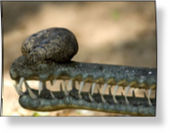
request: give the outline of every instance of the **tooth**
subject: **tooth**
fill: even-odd
[[[101,95],[102,102],[106,103],[104,102],[106,102],[103,95],[108,85],[106,82],[103,86],[102,92]]]
[[[89,96],[90,101],[93,102],[94,100],[92,96],[90,95],[92,94],[88,94]]]
[[[81,81],[80,86],[79,92],[80,94],[82,90],[84,86],[84,84],[86,82],[83,81]]]
[[[92,85],[90,85],[90,90],[88,94],[89,96],[90,101],[93,102],[94,100],[91,94],[92,89]]]
[[[114,104],[115,102],[117,105],[118,102],[116,98],[116,94],[119,87],[117,84],[114,88],[113,97]]]
[[[106,82],[103,86],[102,93],[103,95],[108,85]]]
[[[41,80],[39,83],[38,95],[40,95],[40,94],[43,89],[43,82]]]
[[[25,86],[28,91],[29,94],[31,98],[36,99],[37,97],[33,92],[26,81],[25,82]]]
[[[23,76],[22,79],[21,77],[18,85],[20,89],[22,85],[24,81],[24,80]]]
[[[93,95],[96,84],[95,81],[92,85],[92,88],[91,95]]]
[[[151,107],[152,105],[152,103],[150,99],[152,91],[151,87],[148,91],[148,103]]]
[[[53,99],[55,99],[55,96],[51,90],[50,93],[50,94]]]
[[[73,88],[73,81],[74,80],[70,79],[68,84],[68,88],[72,90]]]
[[[106,101],[103,95],[101,95],[101,99],[103,103],[106,103]]]
[[[67,97],[68,93],[65,81],[63,81],[64,91],[64,92]]]
[[[130,88],[130,86],[127,86],[125,89],[125,93],[124,97],[125,95],[125,100],[126,104],[129,104],[129,102],[127,98],[128,93]]]
[[[21,95],[23,94],[22,89],[22,85],[24,81],[24,79],[25,78],[21,77],[18,84],[15,84],[14,87],[15,87],[18,94]]]
[[[81,96],[81,92],[84,86],[85,82],[83,81],[80,82],[80,83],[79,96],[81,99],[82,97]]]
[[[37,97],[32,91],[31,89],[28,89],[28,92],[31,98],[36,99]]]
[[[14,84],[14,86],[16,90],[19,95],[22,95],[23,93],[17,84]]]
[[[92,85],[90,85],[90,90],[88,94],[89,96],[90,101],[93,102],[94,100],[91,94],[92,89]]]
[[[98,93],[100,96],[103,103],[107,103],[106,102],[104,98],[102,94],[101,96],[100,90],[101,89],[97,88]]]

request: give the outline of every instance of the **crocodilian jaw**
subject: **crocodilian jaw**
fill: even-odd
[[[81,109],[85,109],[98,111],[111,112],[117,112],[126,114],[131,115],[155,115],[156,101],[155,95],[156,91],[156,69],[121,66],[99,64],[87,63],[74,62],[64,63],[54,63],[49,64],[30,65],[26,63],[25,57],[21,56],[12,64],[10,71],[11,78],[16,81],[15,87],[17,92],[20,96],[19,101],[22,107],[33,110],[44,111],[51,111],[55,110],[68,108]],[[46,82],[50,81],[51,85],[55,88],[55,83],[60,81],[60,88],[55,91],[51,91],[46,87]],[[31,80],[39,81],[38,89],[29,87],[31,86],[27,82]],[[143,97],[138,97],[136,89],[141,92],[144,92]],[[90,86],[87,92],[86,87],[87,82]],[[23,84],[25,85],[26,91],[23,91]],[[119,94],[121,88],[123,94]]]
[[[140,98],[135,96],[135,89],[130,87],[130,86],[125,87],[124,92],[121,96],[117,95],[117,92],[120,88],[119,84],[112,86],[106,83],[103,85],[98,85],[102,87],[101,88],[97,87],[97,83],[92,83],[89,89],[89,92],[84,92],[83,89],[86,83],[87,82],[81,81],[81,82],[70,79],[67,85],[65,81],[60,82],[60,90],[58,91],[52,91],[48,90],[46,86],[46,82],[42,81],[39,81],[39,86],[38,90],[36,90],[30,87],[27,81],[22,77],[19,81],[15,86],[16,90],[20,96],[20,101],[19,99],[21,106],[22,106],[28,109],[42,111],[50,111],[59,109],[70,108],[80,108],[100,111],[125,113],[133,115],[147,115],[148,111],[151,113],[148,115],[154,115],[155,111],[155,99],[151,99],[151,97],[152,89],[150,88],[147,94],[144,90],[144,98]],[[57,81],[58,80],[52,80],[54,81],[50,81],[51,85],[53,86]],[[75,83],[75,82],[80,83],[79,87],[81,88],[77,89]],[[23,83],[27,91],[23,92],[23,90]],[[130,91],[132,92],[132,96],[127,96],[129,92]],[[105,92],[108,88],[109,94],[106,95]],[[98,93],[93,93],[95,92],[96,89]],[[56,103],[57,104],[52,104],[52,103]],[[145,106],[145,109],[141,109],[144,108]],[[130,108],[132,109],[127,109]]]

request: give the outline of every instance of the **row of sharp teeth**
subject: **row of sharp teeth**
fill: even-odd
[[[25,85],[25,86],[28,92],[31,97],[31,98],[35,99],[39,97],[38,96],[34,94],[30,87],[23,77],[21,79],[20,77],[19,83],[14,85],[18,94],[21,95],[23,94],[22,89],[22,85],[24,81]],[[116,98],[116,94],[118,90],[119,86],[120,85],[116,85],[114,88],[113,93],[114,94],[112,94],[111,89],[111,87],[109,87],[109,92],[112,96],[113,98],[114,103],[118,104],[118,102]],[[92,96],[94,93],[94,92],[96,85],[96,83],[95,82],[91,84],[90,90],[89,97],[91,101],[95,101],[94,100]],[[109,84],[105,83],[102,88],[101,93],[101,99],[103,103],[106,103],[106,101],[103,95],[104,95],[105,91],[108,86],[108,85]],[[125,89],[124,95],[126,104],[129,104],[129,100],[128,100],[127,96],[131,87],[130,85],[128,86],[126,86]],[[151,98],[152,89],[151,88],[149,89],[148,90],[147,96],[146,95],[146,93],[144,93],[145,95],[145,97],[147,97],[148,102],[149,105],[152,106],[152,103],[150,98]],[[66,97],[67,95],[68,97],[69,93],[67,89],[65,81],[63,81],[63,88],[61,82],[60,84],[60,89],[64,88],[64,93]],[[78,93],[80,99],[82,98],[81,93],[85,84],[85,81],[81,81],[80,83],[80,87]],[[40,95],[43,89],[43,86],[46,84],[41,81],[39,83],[38,95]],[[73,88],[75,88],[75,83],[71,78],[68,83],[68,87],[72,89]],[[55,96],[52,91],[49,90],[51,97],[55,99]],[[52,84],[50,85],[55,85],[53,84],[57,81],[55,80],[53,80],[49,82]],[[98,93],[100,93],[99,87],[98,89],[97,87]],[[133,95],[135,98],[135,94],[133,90]]]

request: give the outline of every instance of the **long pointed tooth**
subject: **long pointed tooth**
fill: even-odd
[[[91,88],[92,92],[91,90],[91,95],[93,95],[95,88],[96,84],[95,81],[92,85],[92,90]]]
[[[91,94],[92,88],[92,84],[90,87],[90,90],[88,94],[89,96],[90,101],[93,102],[94,100]]]
[[[17,95],[22,95],[24,93],[21,91],[21,87],[20,89],[19,86],[16,84],[14,84],[14,88],[15,86],[16,92],[19,94]]]
[[[106,103],[106,101],[103,95],[108,85],[106,82],[103,86],[102,90],[101,97],[103,103]]]
[[[101,95],[101,99],[103,103],[106,103],[106,101],[103,95]]]
[[[127,98],[128,93],[130,89],[130,86],[127,86],[125,89],[125,93],[124,97],[125,95],[125,100],[126,104],[129,104],[129,102]]]
[[[51,90],[50,93],[50,94],[53,99],[55,99],[55,96]]]
[[[22,85],[24,81],[24,80],[23,76],[22,79],[21,77],[18,85],[20,89]]]
[[[23,94],[22,89],[22,85],[24,81],[24,79],[25,78],[21,77],[18,84],[15,84],[14,87],[15,87],[18,94],[21,95]]]
[[[33,92],[26,81],[25,82],[25,86],[28,91],[29,94],[31,98],[36,99],[37,97]]]
[[[31,89],[28,89],[28,92],[31,98],[36,99],[37,97],[32,91]]]
[[[106,103],[105,99],[101,93],[100,94],[100,90],[101,89],[97,88],[98,93],[100,96],[103,103]]]
[[[93,102],[94,100],[91,94],[88,94],[89,96],[90,101]]]
[[[148,91],[148,103],[151,107],[152,105],[152,103],[150,99],[152,91],[151,87]]]
[[[118,102],[116,98],[116,94],[119,87],[117,84],[114,88],[113,97],[114,104],[115,102],[117,105]]]
[[[78,94],[79,98],[82,99],[81,92],[84,86],[84,81],[81,81],[80,84],[80,88]]]
[[[80,84],[79,94],[81,94],[81,92],[84,86],[85,82],[83,81],[81,81]]]
[[[42,90],[43,90],[43,82],[41,80],[39,83],[38,95],[40,95]]]
[[[108,85],[106,82],[103,86],[102,91],[102,95],[103,95]]]
[[[100,96],[103,103],[105,103],[105,99],[104,98],[102,94],[101,96],[100,87],[98,88],[97,86],[97,92]]]
[[[68,85],[68,87],[71,91],[73,88],[73,79],[70,79]]]
[[[63,81],[63,87],[64,85],[63,89],[64,87],[64,92],[67,97],[68,93],[65,81]]]

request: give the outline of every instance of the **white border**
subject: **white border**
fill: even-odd
[[[1,20],[1,16],[0,18],[0,30],[1,28],[0,33],[0,69],[1,67],[0,72],[0,82],[1,80],[0,85],[0,89],[1,87],[0,92],[0,116],[2,113],[2,108],[1,110],[2,107],[2,103],[1,105],[2,99],[2,94],[1,96],[2,92],[1,89],[2,91],[2,64],[3,66],[2,61],[2,32],[1,23],[2,25]],[[1,11],[0,9],[0,13],[1,15]],[[1,6],[1,2],[0,5]],[[0,8],[1,8],[2,7],[0,7]]]
[[[129,133],[127,132],[133,133],[131,132],[145,133],[149,132],[158,133],[162,132],[165,133],[170,131],[170,84],[170,58],[169,60],[170,54],[170,9],[168,0],[157,0],[157,15],[158,47],[158,86],[157,105],[158,103],[157,110],[157,117],[150,117],[152,118],[147,117],[143,118],[137,117],[112,117],[106,118],[102,117],[98,118],[94,117],[85,117],[77,118],[79,117],[59,118],[54,117],[48,118],[50,117],[40,118],[33,118],[23,117],[25,118],[17,117],[0,117],[0,132],[18,132],[16,133],[22,132],[31,133],[35,131],[39,133],[56,132],[65,132],[70,133],[71,131],[76,132],[81,132],[85,133],[92,132],[102,133],[109,132],[122,133],[120,132]]]

